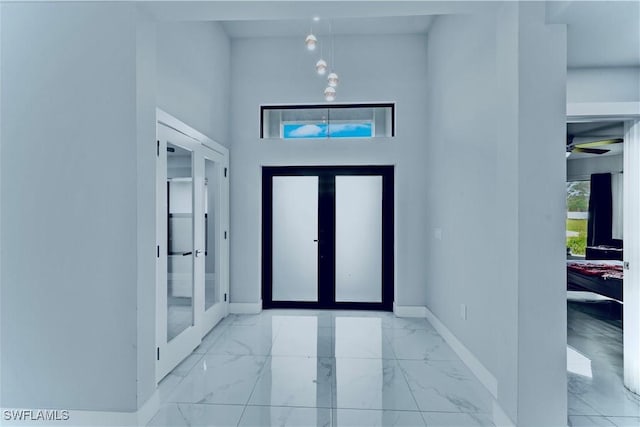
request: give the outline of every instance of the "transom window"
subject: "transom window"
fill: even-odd
[[[333,104],[330,106],[322,105],[261,106],[261,138],[293,140],[302,139],[308,140],[315,139],[369,139],[381,137],[394,137],[395,131],[394,104]]]

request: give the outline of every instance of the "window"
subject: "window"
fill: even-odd
[[[587,231],[588,209],[590,193],[590,181],[572,181],[567,183],[567,209],[566,232],[566,238],[567,254],[574,256],[584,257],[586,249]]]
[[[332,104],[331,106],[317,105],[261,106],[261,138],[294,140],[301,139],[369,139],[381,137],[393,137],[395,133],[394,104]]]
[[[364,121],[362,122],[355,122],[333,123],[329,124],[322,122],[310,122],[306,123],[298,122],[283,122],[281,134],[283,139],[325,138],[369,138],[373,137],[373,121]]]

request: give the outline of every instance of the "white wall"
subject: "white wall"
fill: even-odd
[[[426,230],[422,224],[428,208],[427,201],[420,197],[420,191],[428,182],[424,161],[431,155],[425,135],[424,118],[426,114],[426,58],[425,37],[420,35],[391,35],[387,36],[352,36],[335,38],[335,55],[336,71],[340,76],[337,102],[396,101],[397,105],[396,138],[370,141],[355,140],[336,143],[302,141],[259,140],[259,105],[273,103],[322,103],[326,79],[315,75],[314,66],[317,56],[306,51],[301,38],[245,39],[232,39],[232,130],[233,150],[231,158],[231,302],[258,302],[261,298],[261,165],[328,165],[389,164],[396,165],[395,185],[396,189],[396,303],[403,305],[425,305],[424,287],[426,248]]]
[[[620,102],[640,102],[640,67],[610,67],[606,68],[571,68],[567,70],[567,103]]]
[[[153,142],[156,138],[156,27],[152,19],[146,13],[138,11],[138,19],[136,31],[136,99],[137,151],[137,265],[138,269],[137,284],[137,388],[137,408],[141,408],[155,392],[156,386],[155,364],[156,350],[156,252],[148,250],[156,245],[156,147]]]
[[[545,25],[545,4],[524,2],[506,7],[519,8],[517,64],[519,80],[518,93],[518,181],[518,283],[518,426],[564,425],[567,419],[566,342],[567,327],[566,322],[566,154],[565,150],[566,134],[566,65],[567,61],[566,30],[565,25]]]
[[[428,112],[426,123],[429,154],[425,159],[428,184],[424,193],[428,208],[425,215],[428,247],[425,262],[428,273],[424,280],[428,307],[496,378],[498,403],[517,425],[566,425],[566,325],[563,254],[565,171],[564,144],[565,100],[564,95],[566,56],[563,30],[544,26],[544,5],[523,5],[508,3],[502,5],[497,15],[442,16],[437,19],[428,36]],[[463,320],[459,313],[461,304],[467,304],[468,320]]]
[[[510,387],[501,403],[513,415],[517,397],[514,378],[517,360],[517,351],[514,346],[517,334],[516,284],[507,282],[513,279],[515,258],[513,237],[515,218],[504,219],[501,212],[509,209],[502,193],[509,191],[516,181],[517,168],[513,152],[502,153],[499,138],[500,115],[496,109],[497,75],[497,31],[494,16],[440,16],[431,28],[428,38],[428,89],[429,111],[426,121],[430,155],[424,160],[429,182],[424,193],[430,208],[426,218],[428,249],[425,261],[429,272],[424,281],[427,293],[427,306],[475,355],[497,378],[501,387]],[[460,316],[460,304],[467,304],[468,320],[464,321]],[[501,175],[509,178],[504,182],[500,182]]]
[[[157,24],[157,99],[158,107],[178,118],[207,136],[226,146],[229,146],[230,57],[230,42],[220,23],[212,22],[174,22]]]
[[[38,4],[2,4],[2,216],[2,361],[0,407],[59,408],[129,412],[139,409],[155,392],[155,143],[156,90],[161,107],[224,144],[229,142],[229,41],[220,27],[213,24],[162,24],[158,34],[153,20],[133,4],[42,3]]]
[[[0,406],[13,407],[132,411],[137,409],[137,248],[136,51],[136,9],[130,4],[3,4],[2,9],[2,163],[1,316],[2,372]]]

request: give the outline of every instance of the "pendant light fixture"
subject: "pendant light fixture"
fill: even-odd
[[[306,46],[309,51],[311,51],[315,50],[317,43],[317,38],[311,33],[306,37],[305,42]]]
[[[326,73],[327,67],[327,63],[323,59],[319,59],[315,65],[317,73],[320,75],[324,75]]]
[[[335,100],[336,96],[336,91],[334,87],[328,86],[324,91],[325,100],[330,102]]]
[[[311,22],[310,27],[310,31],[305,40],[305,44],[307,48],[307,50],[312,51],[316,49],[317,43],[317,38],[314,36],[313,31],[313,25]]]
[[[339,78],[337,74],[333,69],[335,53],[334,35],[333,32],[332,23],[330,20],[329,25],[329,31],[331,39],[331,62],[328,64],[323,55],[323,45],[320,43],[320,56],[315,65],[316,74],[323,76],[329,71],[329,64],[331,65],[330,73],[327,76],[327,86],[324,91],[324,97],[327,102],[335,101],[336,97],[336,88],[339,82]],[[305,44],[308,51],[315,51],[319,42],[317,38],[313,33],[313,22],[318,22],[320,17],[313,17],[310,26],[310,30],[305,40]]]
[[[333,68],[335,63],[334,57],[335,53],[334,36],[332,30],[332,23],[330,23],[331,41],[331,67],[332,69],[330,73],[327,77],[328,87],[334,88],[338,85],[339,79],[338,75],[334,72]]]
[[[338,85],[339,79],[338,75],[334,72],[331,72],[328,76],[327,78],[329,87],[335,87]]]
[[[323,44],[320,44],[320,59],[317,61],[315,66],[317,74],[322,75],[326,73],[328,67],[327,63],[323,58]]]

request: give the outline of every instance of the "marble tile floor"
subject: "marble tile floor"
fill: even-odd
[[[177,304],[172,304],[170,301],[167,308],[167,338],[170,340],[178,335],[192,324],[193,311],[191,305]]]
[[[623,358],[622,325],[620,319],[620,309],[614,301],[596,302],[569,301],[567,306],[568,320],[567,342],[568,346],[568,410],[570,426],[619,426],[640,427],[640,398],[626,389],[623,384]]]
[[[206,336],[199,347],[166,377],[159,385],[161,408],[150,422],[150,426],[410,426],[491,426],[491,396],[427,321],[423,319],[396,318],[392,313],[300,310],[266,310],[258,315],[230,315]]]

